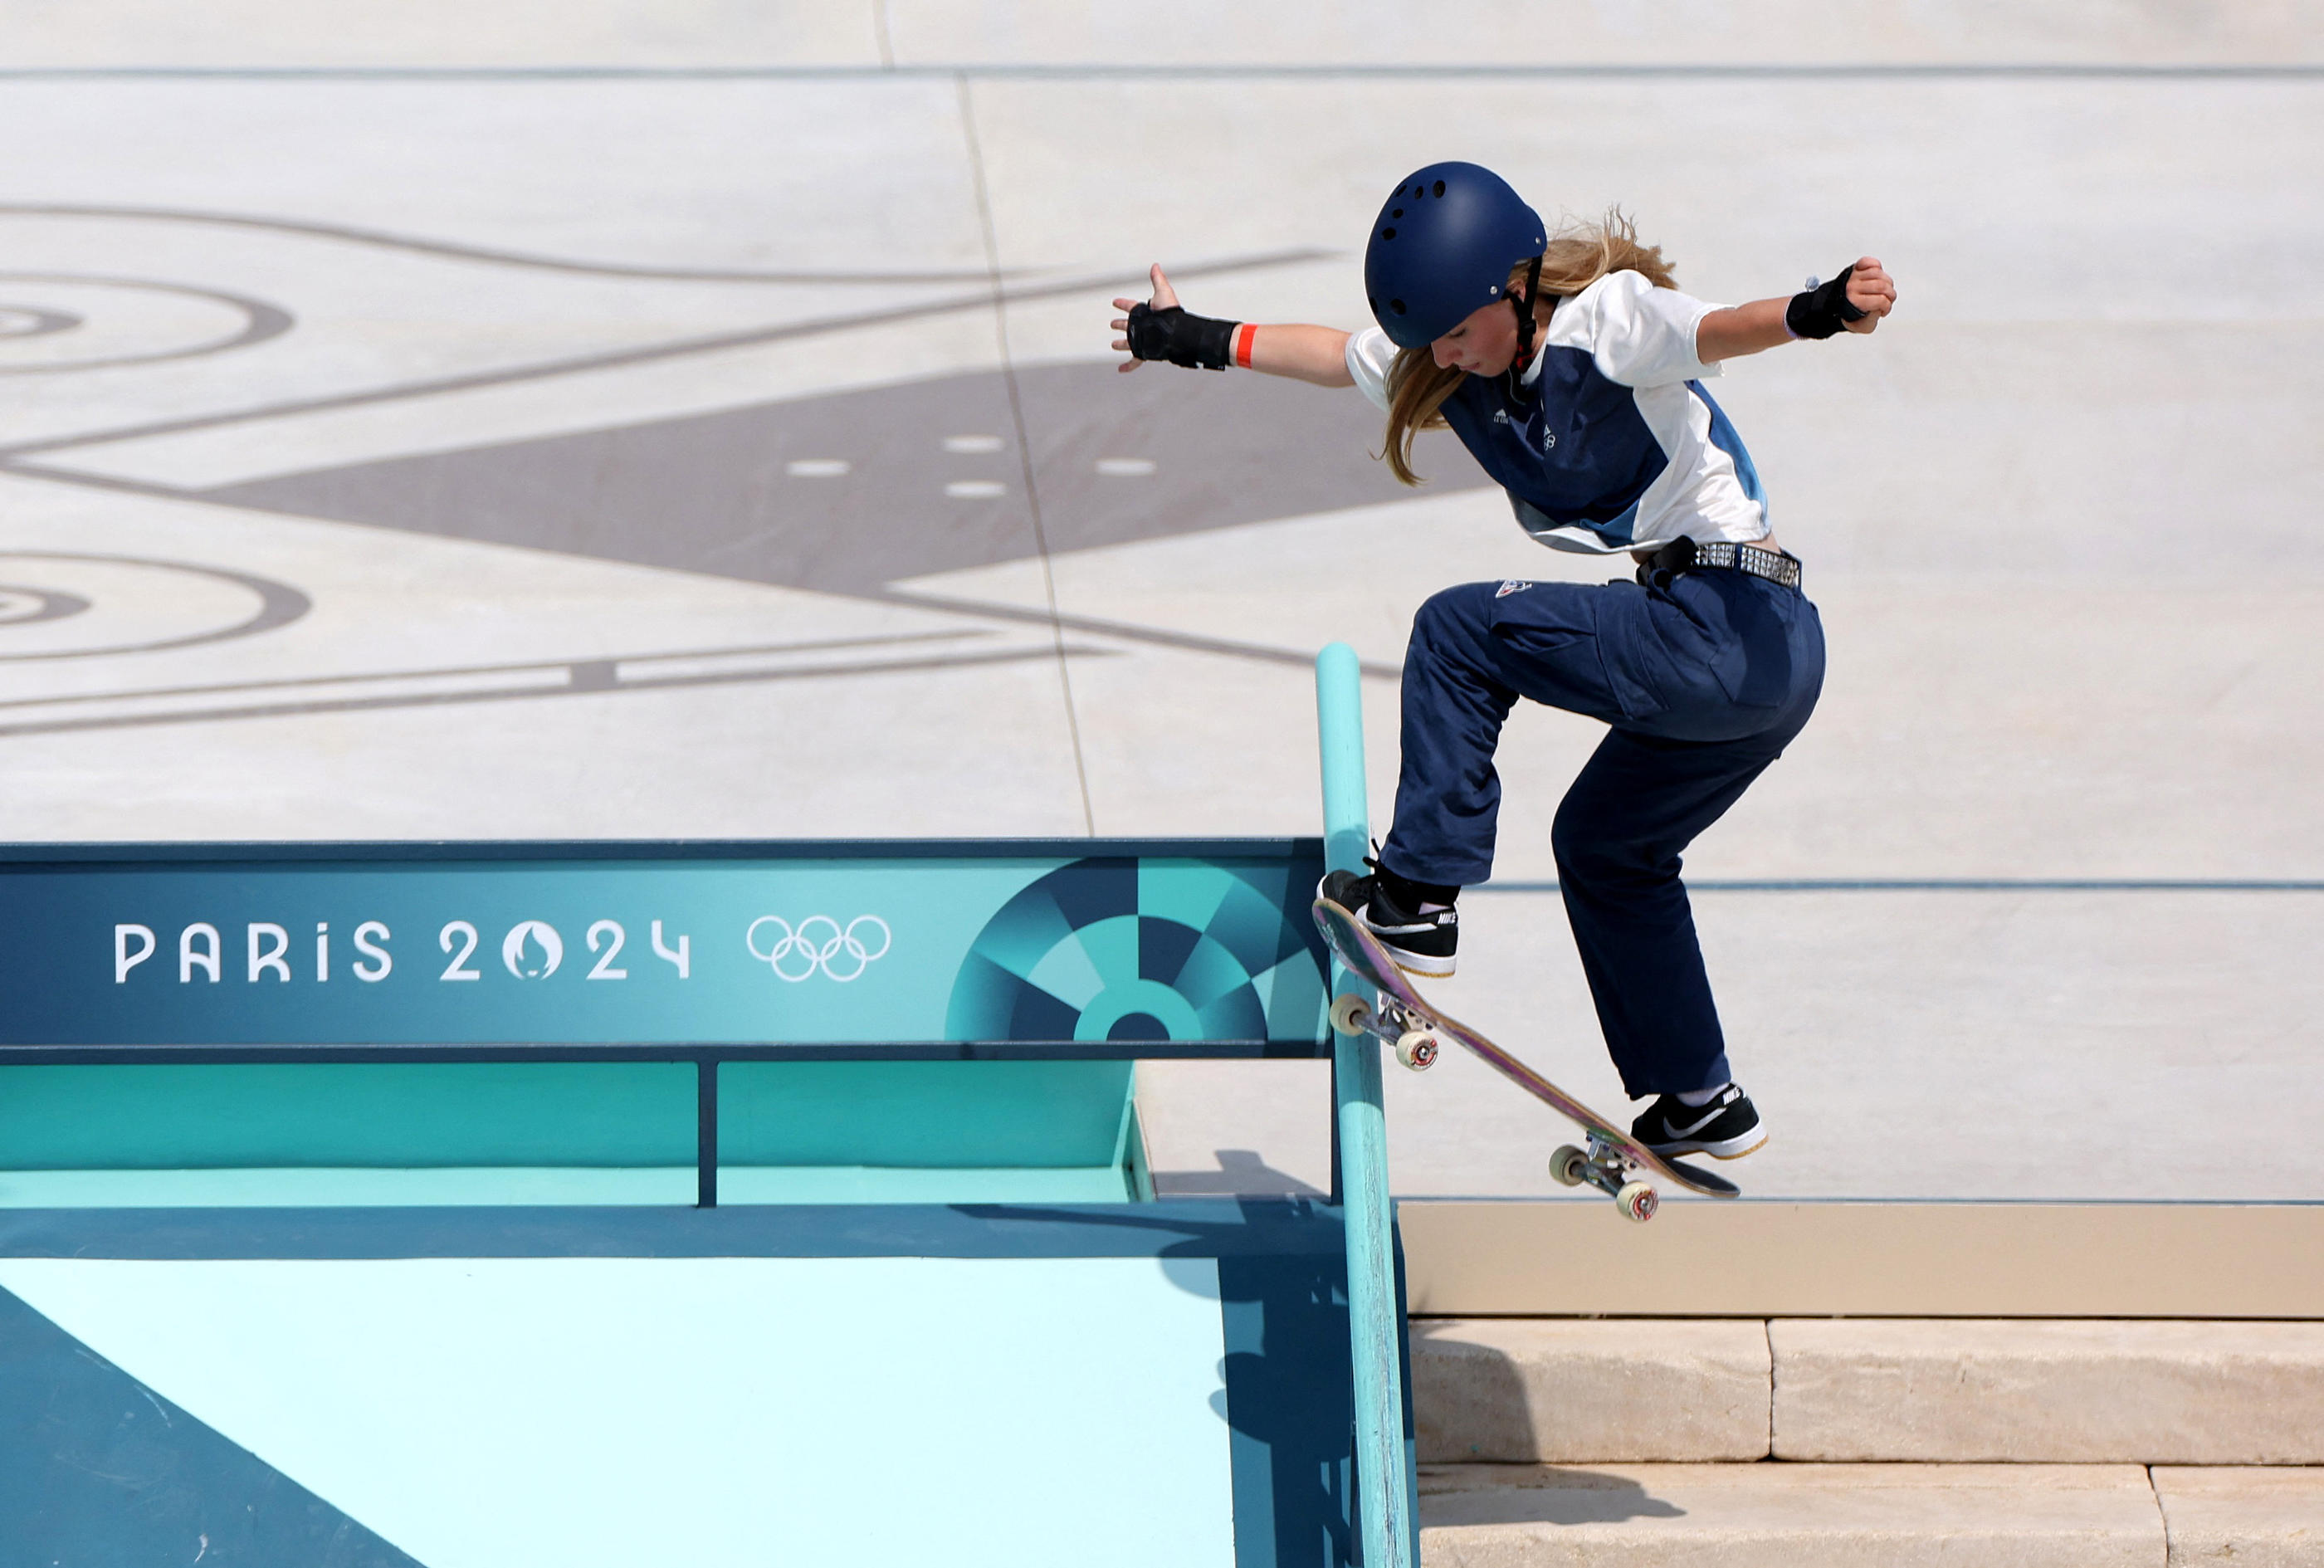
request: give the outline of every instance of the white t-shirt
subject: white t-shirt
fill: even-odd
[[[1654,285],[1639,272],[1609,273],[1556,306],[1514,398],[1504,378],[1468,377],[1444,406],[1445,418],[1488,473],[1507,489],[1526,531],[1551,548],[1598,555],[1656,546],[1680,538],[1749,542],[1768,537],[1767,508],[1754,466],[1734,429],[1699,383],[1720,372],[1695,356],[1702,318],[1717,307]],[[1383,331],[1372,327],[1351,337],[1344,357],[1357,385],[1385,413],[1388,405],[1387,379],[1397,350]]]

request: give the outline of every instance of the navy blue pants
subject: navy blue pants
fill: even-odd
[[[1821,687],[1825,652],[1818,613],[1799,592],[1738,571],[1707,568],[1641,584],[1482,583],[1452,587],[1426,600],[1416,617],[1402,679],[1402,759],[1394,823],[1380,856],[1388,869],[1415,881],[1469,886],[1489,877],[1501,789],[1492,759],[1504,720],[1519,696],[1606,722],[1609,733],[1569,789],[1554,821],[1553,844],[1564,902],[1610,1054],[1632,1097],[1723,1084],[1731,1075],[1681,871],[1683,848],[1729,808],[1808,721]]]

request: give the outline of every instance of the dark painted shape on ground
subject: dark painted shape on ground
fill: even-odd
[[[43,661],[111,654],[167,650],[261,634],[300,620],[311,607],[311,602],[301,590],[272,579],[218,567],[151,558],[36,549],[0,549],[0,560],[34,562],[58,560],[148,567],[223,581],[250,592],[259,601],[254,613],[231,625],[153,641],[24,652],[0,652],[0,662]]]
[[[1036,366],[1017,372],[1042,519],[1037,538],[1004,374],[981,372],[586,432],[368,463],[221,487],[205,494],[223,503],[807,588],[862,594],[908,577],[1032,558],[1041,548],[1067,552],[1410,497],[1370,454],[1381,445],[1382,419],[1360,395],[1242,373],[1218,375],[1154,365],[1125,377],[1105,362]],[[1425,438],[1416,461],[1438,491],[1483,486],[1485,476],[1446,434]],[[1148,477],[1114,477],[1095,472],[1102,457],[1144,458],[1157,466]],[[844,477],[792,477],[790,461],[836,458],[853,466]],[[995,481],[1006,490],[990,500],[946,497],[951,481]],[[998,451],[945,452],[946,436],[999,437]]]
[[[12,1294],[0,1290],[0,1551],[5,1563],[69,1568],[113,1568],[199,1563],[217,1568],[421,1568],[417,1560],[104,1360]]]

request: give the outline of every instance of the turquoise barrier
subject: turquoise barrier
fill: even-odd
[[[1406,1360],[1377,1045],[1330,1030],[1334,971],[1308,912],[1323,868],[1358,863],[1368,833],[1355,660],[1336,646],[1317,667],[1326,839],[805,844],[54,845],[0,847],[0,1384],[40,1421],[0,1423],[1,1524],[67,1560],[121,1561],[201,1548],[221,1521],[277,1539],[262,1568],[309,1561],[309,1536],[368,1542],[351,1563],[484,1560],[630,1488],[639,1539],[666,1540],[675,1506],[707,1561],[769,1527],[802,1555],[828,1554],[835,1518],[879,1526],[864,1563],[956,1561],[1413,1568],[1418,1558]],[[1154,1198],[1135,1114],[1134,1063],[1172,1057],[1328,1057],[1333,1069],[1334,1201]],[[860,1466],[827,1426],[886,1410],[943,1422],[960,1479],[936,1505]],[[442,1445],[474,1432],[523,1462],[442,1464]],[[1016,1486],[1068,1463],[1079,1513]],[[168,1475],[171,1507],[150,1517],[124,1503]],[[1055,1523],[1053,1551],[1026,1550],[1027,1512]],[[1171,1501],[1120,1538],[1167,1471]],[[137,1462],[98,1473],[83,1458],[127,1445]],[[739,1467],[751,1484],[700,1490],[695,1475]],[[152,1410],[167,1430],[166,1453],[129,1426]],[[564,1563],[635,1561],[559,1547]],[[479,1501],[475,1476],[513,1490]]]
[[[1141,1056],[1322,1056],[1328,1048],[1324,954],[1305,909],[1323,858],[1316,840],[17,846],[0,852],[0,1171],[540,1168],[660,1172],[693,1165],[699,1204],[717,1203],[721,1168],[750,1171],[749,1195],[964,1201],[1039,1193],[1093,1200],[1148,1195],[1131,1066]],[[136,1184],[0,1183],[0,1203],[67,1201]],[[644,1174],[617,1189],[659,1203],[669,1183]],[[977,1172],[1081,1172],[1074,1179],[983,1179]],[[390,1190],[374,1180],[316,1186],[337,1192]],[[877,1171],[970,1173],[882,1181]],[[784,1170],[827,1173],[802,1183],[770,1178]],[[240,1187],[275,1202],[282,1183]],[[456,1180],[413,1185],[456,1196]],[[478,1196],[511,1190],[487,1176]]]
[[[268,1167],[408,1168],[512,1167],[693,1167],[700,1107],[696,1066],[685,1062],[269,1063],[21,1066],[0,1073],[0,1168],[161,1170]],[[1105,1167],[1119,1161],[1130,1063],[724,1062],[718,1072],[719,1157],[729,1167]]]

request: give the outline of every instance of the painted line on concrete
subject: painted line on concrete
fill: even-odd
[[[1594,78],[1875,79],[1899,78],[2310,79],[2324,77],[2324,63],[2229,61],[2156,63],[2034,61],[1945,62],[1769,62],[1720,63],[1019,63],[997,62],[733,66],[134,67],[33,67],[0,69],[0,80],[456,81],[711,81],[992,79],[1226,79],[1447,78],[1582,79]]]
[[[310,611],[313,602],[298,587],[269,578],[214,565],[141,557],[26,549],[0,551],[0,559],[56,560],[157,568],[218,580],[252,592],[260,602],[256,612],[228,626],[145,641],[82,648],[0,653],[0,663],[24,663],[124,653],[143,653],[180,649],[269,632],[297,622]]]
[[[1317,654],[1312,650],[1287,649],[1080,615],[1051,613],[918,591],[891,587],[881,593],[862,595],[876,602],[1026,623],[1057,626],[1063,629],[1182,650],[1312,669]],[[1400,680],[1402,666],[1367,661],[1360,663],[1360,673],[1367,678]],[[1530,890],[1513,887],[1503,890]]]
[[[955,78],[955,97],[966,143],[992,300],[992,318],[1028,518],[1038,555],[1067,733],[1087,833],[1095,835],[1094,809],[1063,625],[1060,621],[1055,575],[1022,392],[1010,344],[997,233],[970,81],[964,76]],[[946,494],[1000,493],[1003,487],[991,481],[966,481],[945,485]]]
[[[241,694],[327,689],[383,683],[447,681],[539,673],[558,674],[577,669],[619,666],[663,669],[667,673],[700,673],[732,666],[732,661],[984,638],[994,634],[988,629],[966,628],[920,632],[865,635],[729,647],[603,655],[400,670],[355,672],[250,681],[208,683],[97,693],[78,693],[0,700],[0,716],[26,710]]]
[[[499,370],[476,372],[231,410],[44,438],[0,447],[0,466],[69,482],[85,477],[78,473],[19,464],[20,458],[94,445],[189,432],[309,413],[368,406],[653,363],[974,310],[991,310],[998,304],[1065,297],[1102,289],[1145,284],[1145,273],[1095,275],[1025,289],[995,289],[887,309],[844,314],[579,355]],[[1323,259],[1340,254],[1324,248],[1303,247],[1188,266],[1181,270],[1181,277],[1204,277]]]
[[[197,723],[641,692],[840,677],[938,671],[1059,658],[1114,656],[1113,650],[1068,645],[1060,652],[1046,645],[956,654],[631,674],[620,659],[583,659],[551,667],[520,667],[491,680],[418,675],[376,678],[372,687],[333,696],[202,704],[182,702],[124,713],[106,713],[0,723],[0,738]],[[112,696],[32,699],[37,702],[117,703],[127,699]],[[352,685],[364,678],[337,678]]]
[[[180,347],[85,359],[39,361],[0,366],[0,374],[19,375],[78,373],[93,369],[157,364],[231,351],[270,340],[292,329],[296,319],[289,310],[250,296],[163,280],[103,273],[79,273],[42,271],[0,272],[0,283],[65,284],[75,287],[168,293],[222,306],[243,316],[243,326],[215,339]]]
[[[493,249],[345,225],[189,208],[122,205],[0,202],[0,217],[66,217],[167,222],[254,230],[355,244],[442,258],[585,275],[658,281],[751,283],[887,286],[896,284],[983,283],[988,276],[982,269],[896,272],[787,271],[737,271],[663,267],[592,262]]]

